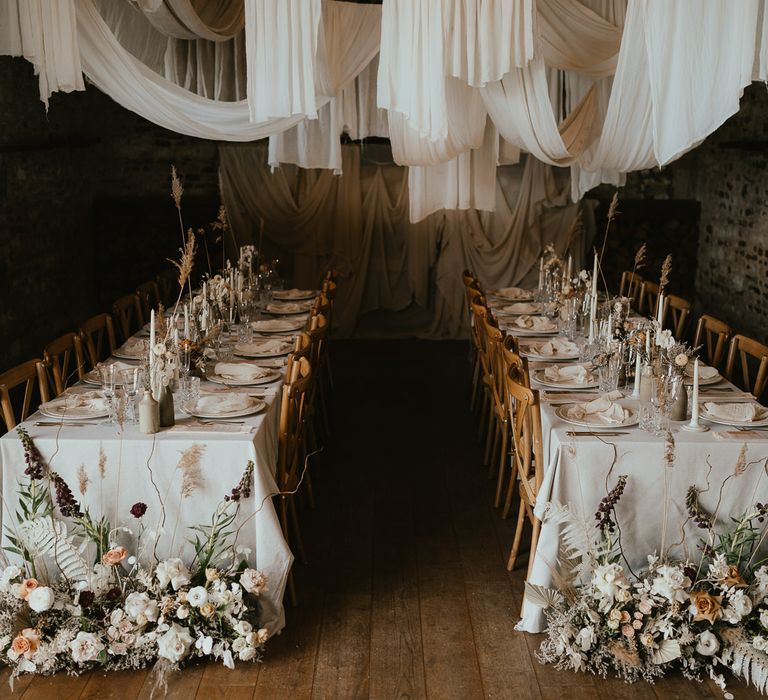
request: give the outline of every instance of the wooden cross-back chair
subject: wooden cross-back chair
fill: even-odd
[[[301,358],[292,365],[291,375],[283,386],[278,439],[277,484],[280,491],[278,498],[278,513],[284,536],[289,543],[293,543],[300,558],[305,561],[305,554],[296,506],[295,496],[301,484],[306,454],[304,432],[306,427],[305,412],[307,401],[307,394],[312,378],[312,371],[309,361],[305,358]],[[289,571],[288,588],[292,604],[296,605],[296,593],[292,573]]]
[[[710,315],[702,314],[698,320],[693,345],[695,347],[702,346],[701,352],[702,358],[709,365],[720,370],[725,352],[727,342],[733,332],[729,325]]]
[[[493,431],[493,441],[486,459],[489,466],[488,477],[492,478],[504,470],[509,438],[508,419],[506,409],[502,350],[505,334],[492,321],[488,316],[484,316],[482,320],[490,370],[489,385],[492,403],[488,433],[488,438]],[[498,459],[493,458],[500,443],[500,450]],[[489,449],[490,439],[487,440],[486,450]],[[497,494],[497,506],[501,496]]]
[[[658,301],[660,290],[659,284],[645,280],[640,284],[640,290],[638,306],[639,313],[655,318],[657,313]]]
[[[479,354],[478,353],[478,344],[477,333],[474,323],[474,314],[472,308],[472,302],[477,296],[480,300],[483,295],[479,281],[475,278],[466,270],[464,274],[465,295],[466,307],[469,318],[470,332],[470,362],[472,366],[472,380],[470,398],[470,411],[474,413],[477,407],[480,390],[480,377],[481,371]]]
[[[32,359],[21,364],[0,374],[0,407],[6,432],[15,428],[19,422],[26,420],[31,411],[36,410],[39,404],[49,400],[48,386],[44,368],[41,359]],[[36,392],[40,402],[34,402]],[[20,407],[18,414],[14,406]]]
[[[139,298],[136,292],[122,296],[113,302],[113,315],[118,328],[122,343],[124,343],[144,325],[144,319]]]
[[[488,342],[485,329],[487,320],[492,325],[496,325],[490,310],[485,305],[482,297],[475,296],[471,303],[474,320],[474,326],[477,337],[477,344],[480,370],[479,371],[479,384],[482,390],[481,407],[478,432],[478,438],[481,442],[485,435],[484,465],[488,466],[488,457],[494,413],[491,389],[492,375],[492,370],[488,348]]]
[[[725,377],[746,391],[751,392],[759,401],[764,391],[768,377],[768,346],[760,343],[743,335],[737,334],[731,338],[725,372]],[[754,373],[754,380],[750,377]]]
[[[46,372],[50,374],[51,383],[54,395],[58,396],[69,386],[82,379],[85,373],[85,359],[82,338],[78,333],[68,333],[52,341],[43,350],[43,362]]]
[[[178,281],[179,283],[178,271],[174,268],[168,268],[156,276],[156,281],[160,300],[167,309],[175,302],[178,294],[179,288]]]
[[[151,310],[156,309],[162,304],[165,305],[161,297],[160,290],[158,284],[155,280],[150,280],[138,286],[136,290],[136,294],[139,298],[140,307],[144,321],[149,321],[151,314]]]
[[[88,365],[87,369],[94,369],[96,365],[109,357],[116,350],[116,342],[113,318],[108,314],[102,313],[88,319],[81,324],[79,329],[86,352]]]
[[[688,322],[692,306],[690,302],[678,296],[670,294],[665,297],[662,312],[662,326],[670,329],[677,340],[684,340]]]
[[[532,529],[528,568],[528,576],[530,576],[541,525],[534,513],[535,502],[543,479],[543,446],[540,407],[538,392],[528,388],[507,376],[508,403],[510,407],[510,422],[513,445],[513,480],[517,480],[520,502],[514,538],[507,565],[507,569],[511,571],[514,567],[519,552],[523,529],[526,519],[531,523]]]
[[[619,296],[630,298],[630,303],[633,308],[638,308],[639,297],[641,286],[643,282],[643,278],[636,272],[628,271],[623,271],[621,277],[619,291]]]
[[[330,328],[327,318],[322,314],[318,314],[310,318],[308,333],[311,342],[310,351],[310,360],[315,374],[312,393],[313,400],[311,409],[315,415],[313,425],[319,430],[321,435],[326,438],[330,435],[330,424],[327,399],[327,389],[330,384],[330,379],[322,369],[327,368],[328,358],[328,340]]]

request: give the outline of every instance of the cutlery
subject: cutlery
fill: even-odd
[[[76,422],[68,421],[64,422],[60,421],[38,421],[33,424],[37,427],[71,427],[94,426],[104,425],[103,423],[91,422]]]
[[[244,425],[245,421],[218,420],[212,420],[202,419],[198,422],[205,425]]]
[[[629,431],[567,431],[566,435],[570,437],[591,436],[612,436],[625,435],[630,434]]]

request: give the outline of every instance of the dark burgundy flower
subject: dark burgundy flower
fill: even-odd
[[[111,602],[115,602],[115,601],[119,600],[122,594],[121,589],[117,587],[113,587],[108,591],[106,595],[106,599]]]
[[[236,486],[232,488],[230,494],[225,495],[224,500],[230,502],[228,501],[238,502],[243,498],[247,499],[250,495],[254,468],[254,463],[249,461],[243,474],[240,480]]]
[[[79,599],[79,604],[84,608],[88,608],[92,606],[95,599],[95,595],[93,591],[88,590],[84,590],[80,592]]]
[[[71,517],[75,518],[83,515],[79,504],[68,485],[61,476],[54,472],[50,472],[50,478],[54,486],[55,492],[55,499],[61,513],[64,517]]]
[[[130,512],[133,517],[138,519],[144,516],[147,510],[147,505],[142,502],[137,502],[131,507]]]

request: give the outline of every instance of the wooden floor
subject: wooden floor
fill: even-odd
[[[335,343],[333,348],[336,385],[333,416],[335,440],[316,471],[318,502],[315,510],[304,514],[309,563],[297,566],[300,606],[289,610],[286,631],[270,642],[263,665],[240,665],[232,672],[219,665],[197,665],[174,677],[168,697],[185,699],[420,698],[472,700],[482,698],[602,699],[722,698],[715,685],[696,685],[677,678],[650,687],[556,671],[538,664],[534,657],[539,638],[514,631],[521,600],[522,570],[507,575],[504,564],[512,536],[511,523],[501,521],[490,501],[492,489],[480,464],[474,421],[467,411],[468,379],[465,344],[451,343],[357,341]],[[150,698],[146,672],[24,679],[12,695],[5,684],[0,685],[0,698],[47,699]],[[737,698],[758,697],[753,692],[733,683]]]

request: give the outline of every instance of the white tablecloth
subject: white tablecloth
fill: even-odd
[[[162,528],[157,553],[159,557],[177,556],[189,562],[194,551],[188,540],[190,524],[208,524],[218,503],[238,483],[249,460],[255,463],[253,486],[250,498],[242,500],[237,525],[245,523],[236,543],[250,549],[249,564],[267,574],[269,591],[261,596],[263,623],[273,634],[284,627],[283,595],[287,576],[293,557],[283,536],[270,495],[277,491],[275,477],[280,400],[277,393],[266,399],[269,405],[264,413],[243,419],[252,432],[229,433],[215,432],[182,432],[170,427],[153,436],[141,435],[137,425],[126,425],[122,431],[115,425],[72,427],[34,427],[34,421],[55,421],[35,413],[24,425],[48,464],[64,478],[77,498],[98,518],[104,513],[114,525],[137,526],[129,512],[132,505],[140,500],[149,506],[143,521],[148,529]],[[25,469],[22,446],[15,430],[0,438],[0,462],[2,466],[2,526],[12,525],[16,502],[16,484]],[[182,469],[176,468],[183,453],[196,444],[202,449],[199,465],[203,480],[198,489],[185,500],[181,496]],[[85,495],[80,494],[78,476],[81,464],[89,481]],[[98,465],[102,451],[106,460],[102,479]],[[182,413],[177,412],[177,422],[189,421]],[[160,505],[160,496],[165,504],[164,524]]]
[[[687,528],[687,539],[681,536],[681,525],[686,520],[685,496],[689,485],[706,488],[709,474],[710,491],[699,496],[702,507],[712,514],[717,501],[719,485],[734,469],[742,445],[747,444],[746,460],[753,463],[742,476],[729,480],[723,492],[722,520],[743,512],[756,501],[768,502],[768,478],[761,462],[768,457],[768,431],[761,433],[765,438],[717,440],[713,434],[737,429],[712,425],[709,433],[690,433],[679,430],[681,423],[673,423],[673,435],[676,445],[674,468],[666,469],[664,458],[665,440],[636,428],[619,428],[630,433],[614,437],[567,437],[566,431],[589,430],[565,423],[554,414],[557,405],[542,403],[542,424],[546,470],[534,513],[543,520],[530,580],[533,584],[552,586],[552,569],[558,556],[560,526],[544,517],[547,504],[566,504],[594,524],[594,514],[601,500],[616,483],[620,474],[629,476],[624,494],[616,509],[625,553],[632,568],[637,572],[647,565],[647,554],[660,553],[665,493],[671,494],[668,501],[666,546],[686,540],[670,552],[671,556],[685,557],[686,550],[694,557],[698,536],[693,525]],[[522,617],[516,629],[536,633],[544,630],[545,620],[541,608],[524,603]],[[534,381],[534,388],[545,389]]]

